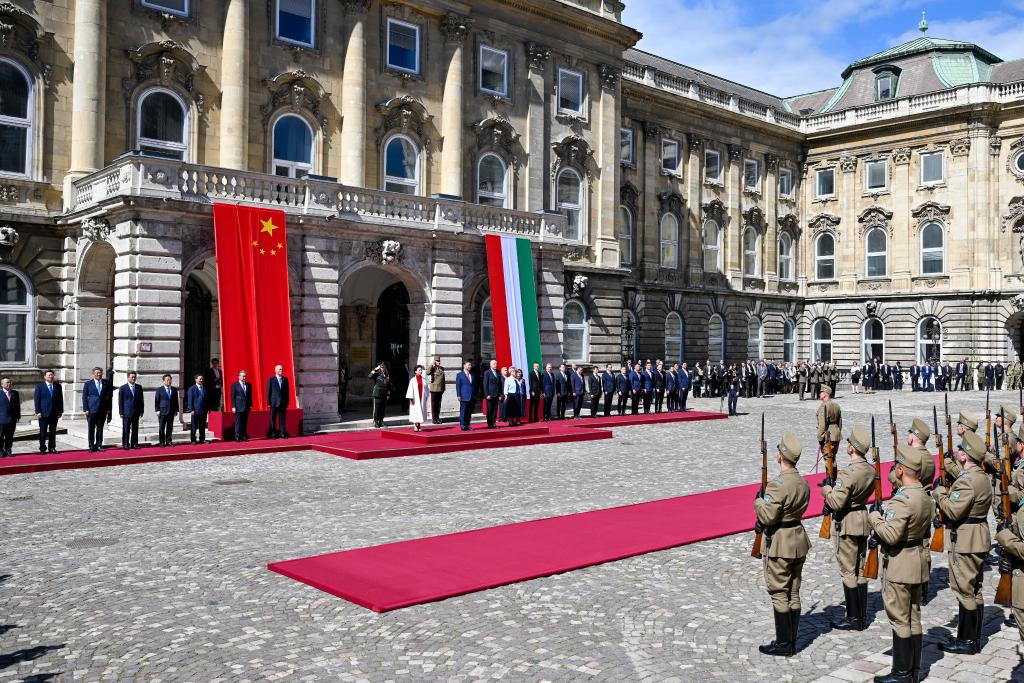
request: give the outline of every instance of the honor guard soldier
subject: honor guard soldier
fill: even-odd
[[[851,459],[849,467],[839,472],[834,485],[825,484],[821,490],[825,503],[832,512],[835,525],[833,537],[837,539],[836,558],[842,580],[847,616],[841,620],[832,622],[832,627],[841,630],[862,630],[866,627],[867,579],[861,576],[870,529],[867,522],[867,510],[865,504],[873,492],[875,470],[864,457],[870,448],[870,434],[862,427],[856,425],[849,434],[847,452]]]
[[[967,432],[963,438],[958,455],[963,471],[949,489],[937,482],[934,495],[937,506],[943,515],[950,539],[948,554],[950,585],[959,603],[958,633],[956,638],[939,645],[944,651],[961,654],[977,654],[980,650],[983,606],[982,584],[984,564],[991,545],[991,540],[987,516],[992,502],[992,491],[990,481],[981,468],[986,452],[984,440],[973,432]]]
[[[1015,411],[1006,405],[1001,405],[999,411],[995,416],[995,425],[1000,435],[1005,433],[1010,449],[1011,456],[1015,455],[1017,438],[1013,431],[1013,426],[1017,419],[1017,415]],[[998,446],[1000,449],[999,453],[990,452],[986,454],[984,464],[985,470],[991,474],[998,474],[999,460],[1004,454],[1001,438]]]
[[[803,565],[810,547],[810,542],[801,520],[810,500],[809,486],[795,467],[801,455],[802,445],[794,434],[786,431],[777,447],[777,462],[780,468],[780,475],[766,487],[763,497],[759,489],[754,507],[757,518],[756,531],[765,533],[764,572],[766,587],[773,604],[776,638],[770,644],[759,646],[760,653],[776,656],[795,655],[801,608],[799,595]]]
[[[822,384],[819,393],[819,397],[822,402],[816,413],[818,422],[817,439],[823,450],[826,442],[831,444],[833,457],[837,454],[842,433],[842,420],[841,407],[831,398],[833,390],[826,384]]]
[[[947,453],[943,454],[944,464],[948,481],[947,485],[951,484],[962,472],[957,455],[951,444],[949,443]],[[976,432],[978,427],[978,421],[973,415],[960,411],[957,423],[957,434],[961,439],[967,431]]]
[[[1024,425],[1022,425],[1017,434],[1017,440],[1014,447],[1015,452],[1011,452],[1011,456],[1015,457],[1015,462],[1012,469],[1010,483],[1008,491],[1011,502],[1016,510],[1021,506],[1021,502],[1024,497]]]
[[[901,486],[889,501],[880,507],[875,502],[867,520],[881,546],[884,558],[882,594],[885,610],[892,628],[892,665],[890,675],[874,677],[875,683],[913,683],[918,680],[923,643],[920,605],[930,574],[930,555],[929,542],[931,522],[934,515],[934,503],[924,489],[919,478],[923,464],[921,451],[906,444],[898,444],[894,468]]]
[[[1012,594],[1011,603],[1013,615],[1016,622],[1022,643],[1024,643],[1024,508],[1017,507],[1012,525],[1003,526],[996,536],[996,540],[1002,547],[1002,564],[1009,564],[1009,568],[1012,572]]]
[[[932,491],[932,480],[935,475],[935,469],[934,458],[927,449],[927,443],[931,436],[931,430],[926,422],[918,418],[914,418],[908,431],[906,445],[921,451],[922,469],[918,474],[923,487],[927,491]],[[896,476],[895,469],[891,469],[889,475],[889,481],[894,490],[899,487],[900,483]]]

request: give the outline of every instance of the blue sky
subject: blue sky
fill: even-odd
[[[974,42],[1005,60],[1024,58],[1024,0],[625,0],[624,22],[645,33],[638,48],[780,96],[789,96],[839,85],[841,71],[851,62],[916,37],[922,10],[928,12],[929,36]]]

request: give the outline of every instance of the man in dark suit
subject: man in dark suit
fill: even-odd
[[[675,410],[677,405],[678,365],[678,363],[674,363],[664,374],[665,382],[666,406],[667,410],[671,412]]]
[[[631,414],[635,415],[638,414],[639,404],[643,391],[643,385],[642,372],[640,363],[636,363],[633,370],[629,376],[631,403]]]
[[[566,411],[570,400],[571,382],[569,375],[569,371],[564,363],[561,363],[556,374],[557,413],[559,420],[564,420]]]
[[[283,376],[283,365],[276,365],[274,375],[268,379],[267,386],[266,398],[270,411],[270,426],[271,438],[289,438],[286,421],[287,409],[290,404],[291,394],[289,378]]]
[[[484,373],[483,384],[483,392],[486,402],[486,419],[488,428],[496,428],[497,422],[499,403],[504,391],[504,379],[498,369],[498,365],[496,360],[491,360],[488,370]]]
[[[122,449],[126,450],[139,448],[138,430],[140,418],[144,412],[143,391],[141,387],[137,385],[137,373],[133,371],[127,374],[127,383],[120,387],[118,393],[119,414],[122,420]]]
[[[86,415],[88,431],[88,446],[90,452],[99,452],[103,446],[103,431],[105,423],[112,419],[112,387],[109,381],[103,378],[104,373],[101,368],[95,367],[92,372],[92,379],[88,380],[83,384],[82,395],[83,411]]]
[[[994,368],[994,372],[995,386],[996,390],[1002,390],[1003,383],[1005,374],[1005,369],[1001,362],[1002,361],[998,361]]]
[[[186,393],[185,412],[190,414],[191,418],[190,425],[190,442],[193,444],[197,443],[197,433],[198,435],[198,443],[204,444],[206,439],[206,431],[209,408],[207,402],[209,398],[208,390],[204,386],[204,377],[202,373],[194,376],[195,384],[189,388]]]
[[[555,414],[556,402],[555,398],[557,389],[557,380],[553,371],[552,366],[549,362],[545,367],[545,372],[542,378],[542,392],[545,404],[544,409],[544,421],[548,421],[555,418]]]
[[[645,369],[641,375],[642,386],[643,409],[645,414],[650,413],[651,404],[655,388],[655,373],[651,361],[647,361]]]
[[[653,391],[654,413],[661,413],[666,390],[666,385],[665,374],[662,360],[658,360],[653,374],[654,384]]]
[[[55,376],[53,370],[47,370],[43,376],[43,381],[37,384],[34,391],[34,409],[39,426],[39,435],[40,453],[56,453],[55,441],[58,422],[63,413],[64,408],[62,386],[55,382]]]
[[[468,361],[464,365],[462,371],[456,376],[456,394],[459,401],[459,413],[460,429],[464,431],[471,431],[470,425],[475,394],[474,385],[474,379],[472,373],[473,363]]]
[[[0,457],[13,457],[13,438],[17,423],[20,418],[20,398],[18,392],[12,388],[12,380],[8,377],[3,377],[0,381]]]
[[[630,395],[630,372],[627,366],[623,365],[620,370],[620,372],[615,378],[615,390],[617,397],[617,414],[621,416],[625,414],[628,399]]]
[[[574,364],[570,375],[571,387],[571,392],[573,407],[573,418],[575,419],[580,417],[585,395],[585,384],[581,369]]]
[[[172,386],[172,375],[164,374],[162,378],[162,386],[155,391],[154,409],[158,417],[159,429],[159,446],[168,447],[172,445],[174,421],[175,416],[180,412],[179,392],[177,388]]]
[[[613,396],[615,392],[615,376],[613,372],[612,365],[608,363],[605,370],[601,375],[601,382],[604,401],[604,416],[608,418],[611,414]]]
[[[541,398],[543,385],[543,374],[538,363],[534,363],[528,379],[529,383],[529,422],[535,422],[539,420]]]
[[[679,371],[677,381],[677,388],[679,399],[679,408],[680,412],[686,412],[687,409],[686,404],[691,383],[690,372],[685,361]]]
[[[230,401],[231,409],[234,414],[234,441],[244,442],[249,440],[247,425],[249,416],[253,403],[251,384],[247,382],[247,374],[245,370],[238,372],[238,380],[231,385]]]
[[[602,381],[599,375],[597,367],[593,366],[589,375],[586,376],[587,384],[587,392],[589,396],[591,412],[591,417],[597,417],[599,413],[601,401],[603,393]]]
[[[220,360],[214,357],[210,362],[210,367],[204,371],[204,385],[208,398],[209,411],[214,412],[220,410],[224,383],[223,371],[220,367]]]
[[[965,359],[957,363],[955,371],[956,373],[956,378],[955,391],[961,391],[966,388],[966,381],[968,370],[968,363]]]

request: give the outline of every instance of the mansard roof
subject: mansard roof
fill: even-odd
[[[854,62],[847,67],[842,74],[842,78],[846,79],[853,71],[859,68],[876,65],[920,54],[947,52],[972,55],[975,59],[989,65],[1000,62],[1000,58],[972,43],[922,36],[896,46],[892,47]]]

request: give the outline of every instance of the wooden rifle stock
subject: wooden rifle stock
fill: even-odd
[[[1004,417],[1003,450],[1003,458],[1000,464],[1000,493],[1003,522],[1007,527],[1012,527],[1013,522],[1011,502],[1009,496],[1009,484],[1011,475],[1010,466],[1011,453],[1007,436],[1005,430],[1005,419]],[[1011,606],[1012,598],[1012,571],[1007,573],[1001,573],[995,599],[995,603],[1002,606]],[[1005,553],[1005,549],[1001,549],[1001,554]]]
[[[883,497],[880,470],[880,454],[874,440],[874,417],[872,417],[872,454],[874,462],[875,475],[874,476],[874,501],[880,505]],[[879,565],[877,544],[871,544],[875,547],[870,547],[866,561],[863,570],[863,577],[870,579],[877,579]]]
[[[935,528],[931,542],[930,548],[932,552],[943,552],[944,548],[944,534],[943,517],[941,511],[936,510],[936,515],[939,523]],[[943,443],[942,436],[938,429],[937,414],[933,406],[933,418],[938,448],[940,477],[945,484],[946,476]],[[946,419],[947,428],[949,428],[949,416],[947,412]]]
[[[763,497],[767,486],[768,470],[767,444],[765,440],[764,425],[765,416],[762,412],[761,435],[760,446],[762,459],[761,476],[761,487],[760,492]],[[762,559],[762,552],[763,532],[756,533],[754,543],[751,550],[751,556],[757,559]]]
[[[831,441],[827,440],[826,434],[825,454],[826,478],[831,481],[835,479],[834,456],[832,449]],[[827,508],[826,503],[826,513],[823,517],[821,526],[819,532],[819,537],[825,539],[831,538],[831,532],[832,514]]]

